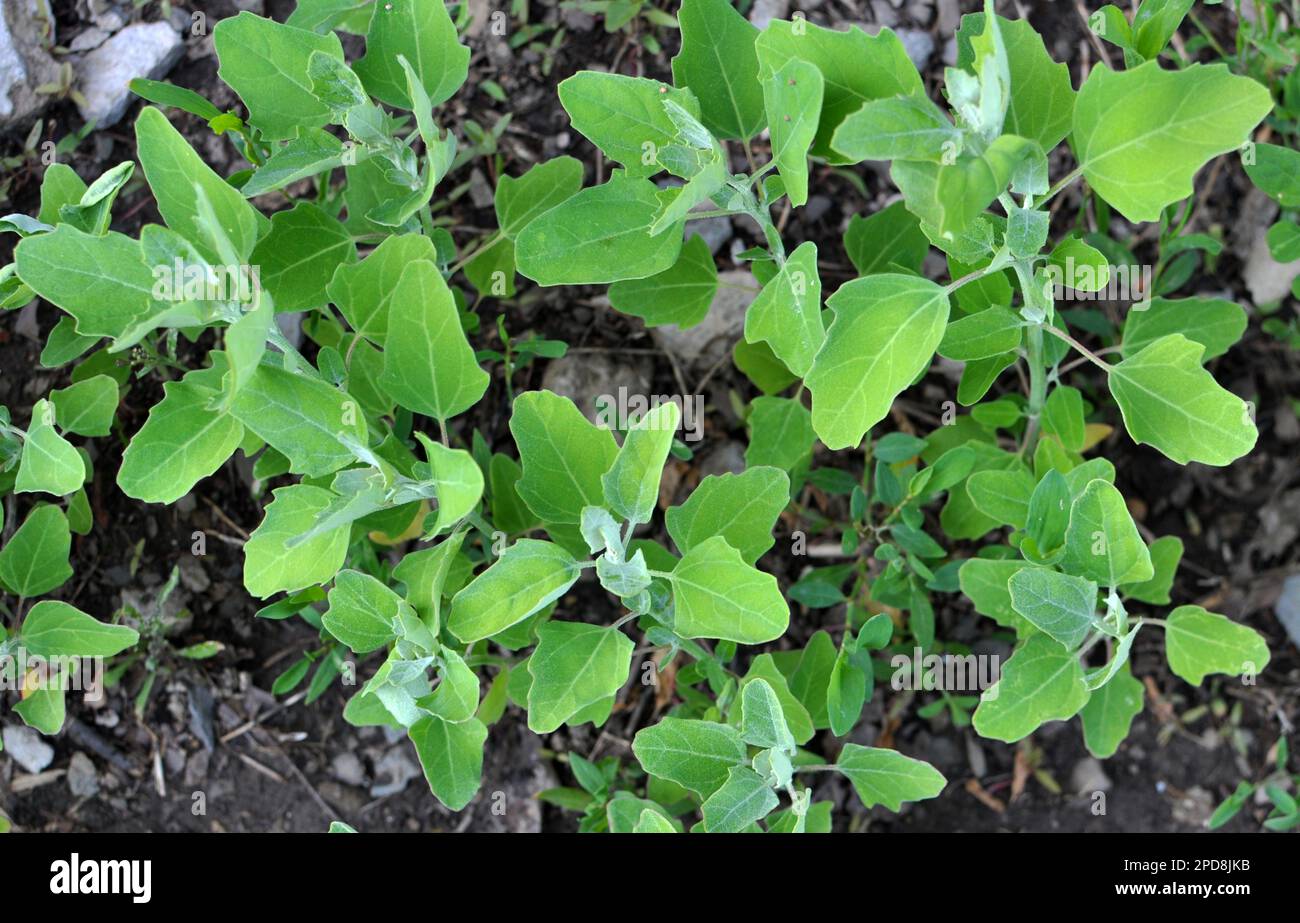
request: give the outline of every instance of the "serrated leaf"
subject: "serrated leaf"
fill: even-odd
[[[930,245],[917,219],[902,202],[896,202],[866,217],[853,215],[844,236],[845,251],[861,276],[894,271],[891,267],[899,267],[919,273]]]
[[[1132,357],[1167,335],[1179,334],[1206,348],[1200,359],[1202,363],[1223,354],[1240,339],[1247,326],[1246,312],[1236,303],[1224,299],[1208,298],[1169,299],[1157,297],[1152,299],[1144,310],[1130,310],[1125,317],[1121,350],[1125,358]]]
[[[338,307],[355,332],[380,346],[385,344],[389,326],[390,305],[402,275],[408,266],[418,261],[437,262],[437,252],[431,240],[423,235],[405,234],[386,237],[379,246],[358,263],[346,263],[339,265],[327,287],[329,299]]]
[[[337,575],[334,586],[328,593],[328,608],[321,618],[322,623],[328,631],[356,653],[366,653],[381,648],[397,637],[394,622],[405,603],[396,593],[372,576],[352,570],[344,570]]]
[[[54,406],[59,427],[64,431],[86,436],[108,436],[119,399],[118,384],[107,375],[96,375],[77,382],[64,389],[57,389],[51,392],[50,399]]]
[[[327,301],[327,285],[339,266],[357,261],[357,251],[351,235],[339,221],[310,202],[300,202],[289,210],[276,213],[272,218],[270,231],[258,244],[250,258],[253,264],[261,267],[260,281],[273,298],[278,313],[322,307]]]

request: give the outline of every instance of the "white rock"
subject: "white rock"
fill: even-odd
[[[79,67],[79,87],[86,102],[78,108],[83,119],[95,122],[97,128],[109,127],[121,119],[133,98],[129,88],[130,80],[136,78],[160,79],[171,69],[183,53],[183,41],[168,23],[156,22],[131,25],[88,54]]]
[[[97,27],[91,27],[86,29],[75,37],[69,46],[70,50],[76,52],[88,51],[102,45],[110,36],[109,32]]]
[[[905,28],[897,30],[897,34],[911,60],[918,70],[924,72],[933,53],[935,45],[933,37],[927,31]]]
[[[54,757],[54,749],[44,741],[38,733],[32,729],[24,726],[13,725],[4,727],[2,735],[4,746],[4,752],[26,771],[33,774],[40,772],[49,766]]]
[[[345,751],[335,756],[331,764],[331,771],[334,777],[345,784],[358,787],[363,786],[366,780],[366,771],[360,759],[353,752]]]
[[[1265,230],[1260,230],[1254,240],[1242,275],[1255,305],[1263,305],[1278,301],[1290,293],[1292,281],[1300,271],[1300,260],[1283,264],[1274,260],[1268,248]]]
[[[70,792],[74,797],[87,798],[92,797],[98,793],[99,787],[98,773],[93,761],[84,753],[78,752],[73,754],[67,772],[66,779]]]
[[[50,100],[50,96],[35,93],[36,86],[57,80],[59,67],[45,49],[45,44],[53,44],[54,35],[46,33],[53,28],[53,20],[42,15],[35,0],[6,0],[0,8],[0,128],[19,123],[38,113]]]
[[[1287,577],[1284,582],[1282,591],[1275,607],[1275,613],[1293,642],[1300,646],[1300,574],[1294,574]]]
[[[1108,791],[1112,784],[1105,772],[1100,761],[1092,757],[1086,757],[1078,762],[1074,767],[1071,774],[1071,786],[1075,792],[1082,795]]]

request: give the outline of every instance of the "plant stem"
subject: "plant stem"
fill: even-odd
[[[1101,359],[1069,334],[1049,324],[1043,324],[1043,329],[1066,342],[1077,351],[1081,353],[1083,357],[1105,371],[1109,372],[1112,366]]]
[[[1033,208],[1039,208],[1076,180],[1082,175],[1082,166],[1076,168],[1057,182],[1039,199],[1033,203]]]

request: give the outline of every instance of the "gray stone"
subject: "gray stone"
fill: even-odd
[[[184,50],[184,43],[171,25],[161,22],[135,24],[123,29],[102,45],[85,56],[79,68],[79,88],[86,101],[78,107],[82,118],[96,123],[98,129],[116,124],[124,115],[133,98],[129,88],[130,80],[136,78],[161,79],[178,61]]]
[[[1291,291],[1292,280],[1300,273],[1300,260],[1284,263],[1274,260],[1268,248],[1265,231],[1261,230],[1254,239],[1243,273],[1243,278],[1255,305],[1264,305],[1281,300]]]
[[[1082,795],[1108,791],[1112,784],[1099,761],[1091,756],[1079,761],[1073,768],[1071,772],[1071,786],[1076,793]]]
[[[331,764],[331,772],[334,777],[344,784],[357,787],[364,786],[366,779],[366,772],[362,762],[353,752],[345,751],[335,756]]]
[[[911,60],[918,70],[924,71],[934,51],[935,44],[933,38],[929,32],[921,30],[904,28],[897,31],[898,36]]]
[[[1300,574],[1293,574],[1284,581],[1282,591],[1275,607],[1275,613],[1294,644],[1300,647]]]
[[[709,247],[711,253],[716,255],[719,251],[734,236],[734,230],[729,217],[724,215],[689,221],[685,228],[685,233],[688,238],[693,234],[699,235]]]
[[[661,347],[685,363],[710,365],[728,354],[743,332],[745,313],[757,294],[760,285],[749,270],[730,270],[719,274],[720,285],[707,316],[700,324],[685,330],[675,325],[660,326],[653,329],[652,334]]]
[[[98,772],[92,760],[84,753],[77,751],[71,758],[67,772],[66,779],[70,792],[74,797],[87,798],[95,796],[99,790]]]
[[[68,47],[71,51],[78,52],[88,51],[98,47],[108,40],[110,32],[97,27],[89,27],[75,37]]]
[[[25,726],[11,725],[4,728],[2,734],[5,753],[27,772],[38,773],[47,768],[54,759],[54,749],[34,730]]]
[[[402,743],[387,751],[376,765],[376,776],[388,780],[371,786],[370,793],[373,798],[379,798],[399,793],[404,790],[411,781],[422,774],[420,768],[408,754],[411,748],[408,744]]]
[[[607,395],[614,398],[616,408],[620,389],[630,396],[648,396],[651,389],[651,379],[645,362],[634,358],[616,358],[608,353],[571,353],[550,363],[544,373],[542,387],[572,400],[590,421],[597,422],[597,398]]]
[[[0,10],[0,129],[19,124],[38,114],[50,100],[50,96],[36,93],[35,88],[41,84],[57,82],[59,74],[59,66],[45,49],[53,43],[54,20],[43,14],[36,0],[6,0]]]

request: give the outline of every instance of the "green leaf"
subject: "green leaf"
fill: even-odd
[[[295,137],[276,149],[239,190],[243,196],[251,198],[282,188],[293,182],[315,176],[343,165],[345,154],[343,143],[322,128],[301,128]]]
[[[834,768],[847,777],[866,808],[883,805],[895,812],[899,811],[903,802],[924,800],[935,797],[943,790],[947,781],[944,776],[928,763],[905,756],[892,749],[865,747],[850,743],[843,746]]]
[[[1099,251],[1071,234],[1057,244],[1049,256],[1047,269],[1050,278],[1064,286],[1083,292],[1103,291],[1110,279],[1110,267],[1107,257]]]
[[[343,440],[362,446],[366,446],[366,424],[357,402],[346,393],[315,378],[262,364],[240,390],[230,411],[245,427],[288,458],[291,472],[311,477],[319,477],[333,472],[354,460],[353,452]]]
[[[841,287],[827,302],[836,315],[805,379],[813,400],[812,420],[816,433],[829,448],[836,450],[857,447],[867,431],[886,416],[895,398],[928,368],[943,334],[950,307],[945,289],[926,279],[895,274],[881,274],[854,280]]]
[[[605,184],[585,189],[531,221],[516,239],[516,256],[519,272],[541,285],[596,284],[649,277],[672,267],[681,251],[683,218],[659,234],[650,234],[663,206],[678,194],[677,190],[660,191],[651,181],[617,170]]]
[[[830,141],[835,131],[845,118],[869,101],[925,93],[921,78],[898,37],[888,28],[881,29],[878,34],[869,36],[855,25],[844,31],[831,30],[807,22],[773,20],[757,39],[756,47],[763,74],[779,72],[792,58],[804,60],[816,66],[823,76],[824,89],[816,136],[811,153],[841,164],[846,160],[832,150]]]
[[[602,476],[614,462],[619,450],[611,433],[590,423],[570,400],[545,390],[522,393],[515,401],[509,426],[519,450],[524,473],[517,484],[518,494],[533,512],[548,523],[579,523],[583,507],[604,505]]]
[[[1134,50],[1145,59],[1154,59],[1163,50],[1194,3],[1194,0],[1144,0],[1134,16],[1132,28]]]
[[[797,401],[785,398],[762,396],[753,401],[749,421],[751,432],[750,441],[745,452],[746,465],[750,467],[770,466],[791,472],[809,458],[816,439],[811,412]]]
[[[745,644],[758,644],[774,640],[784,634],[789,622],[789,610],[774,577],[759,571],[744,562],[739,553],[721,536],[715,536],[695,546],[684,555],[671,574],[676,609],[675,626],[677,633],[684,638],[718,638]]]
[[[1233,622],[1224,616],[1193,605],[1184,605],[1173,610],[1168,616],[1165,628],[1166,654],[1170,668],[1174,673],[1193,685],[1199,685],[1207,674],[1217,674],[1254,676],[1266,667],[1271,655],[1264,639],[1252,629]]]
[[[947,326],[937,350],[940,355],[958,361],[967,361],[988,358],[1014,350],[1020,346],[1024,324],[1018,313],[1008,308],[993,306],[987,309],[954,321]]]
[[[854,162],[866,160],[904,160],[942,162],[961,153],[962,135],[941,109],[923,95],[897,97],[868,102],[844,120],[834,134],[831,144],[835,151]]]
[[[837,655],[828,680],[826,691],[826,702],[828,719],[831,731],[837,736],[847,735],[858,722],[868,694],[868,676],[851,658],[851,653],[841,649]]]
[[[490,378],[479,366],[462,329],[454,297],[434,264],[421,260],[409,265],[402,274],[394,291],[389,311],[389,335],[384,354],[384,370],[379,382],[400,405],[444,422],[476,404],[486,390]]]
[[[393,577],[406,585],[405,598],[415,609],[428,628],[436,635],[441,626],[441,604],[449,574],[456,560],[465,536],[464,531],[452,535],[436,546],[406,554],[393,570]]]
[[[1285,208],[1294,208],[1300,205],[1300,153],[1282,146],[1264,143],[1254,144],[1254,162],[1244,164],[1245,170],[1253,183]]]
[[[570,554],[558,545],[533,539],[521,539],[506,549],[495,563],[453,597],[447,628],[461,641],[468,644],[491,636],[523,620],[563,595],[580,575],[578,564]]]
[[[658,498],[660,477],[678,424],[680,411],[676,403],[667,400],[632,424],[612,465],[601,477],[604,498],[611,509],[629,523],[645,523],[650,521]]]
[[[890,266],[901,267],[919,274],[925,257],[930,247],[917,219],[902,202],[896,202],[866,217],[854,214],[844,235],[845,250],[861,276],[893,271]]]
[[[425,450],[436,487],[438,504],[437,515],[432,534],[439,534],[453,526],[475,509],[483,494],[484,481],[482,472],[470,453],[463,450],[451,449],[429,439],[422,434],[416,434]]]
[[[42,505],[33,509],[0,551],[0,583],[7,592],[20,597],[31,598],[50,592],[65,583],[73,574],[69,561],[71,534],[67,518],[58,506]]]
[[[1056,386],[1047,397],[1042,414],[1042,428],[1044,433],[1055,435],[1060,439],[1063,447],[1072,452],[1081,452],[1086,436],[1086,424],[1082,394],[1077,389],[1067,386]]]
[[[666,515],[666,528],[681,552],[685,553],[715,536],[721,536],[732,547],[738,550],[743,561],[752,565],[775,543],[772,532],[778,518],[789,502],[789,479],[783,470],[767,466],[754,466],[738,474],[710,475],[703,479],[683,505],[669,509]]]
[[[207,121],[221,116],[222,112],[210,101],[195,91],[169,83],[135,77],[128,83],[132,93],[156,104],[178,108],[195,115]]]
[[[26,697],[14,704],[14,710],[28,726],[46,735],[55,735],[62,729],[66,715],[65,689],[72,679],[66,675],[67,667],[59,668],[59,675],[57,679],[50,677],[38,677],[38,687],[26,689]]]
[[[1035,141],[1044,152],[1051,152],[1070,131],[1075,103],[1075,96],[1067,65],[1055,62],[1046,50],[1043,39],[1027,20],[1009,20],[999,16],[997,20],[1002,44],[1005,48],[1011,83],[1011,92],[1003,128],[1006,132]],[[958,52],[957,67],[971,70],[976,59],[970,38],[984,32],[984,14],[978,12],[964,16],[957,34]]]
[[[1069,719],[1087,703],[1089,693],[1078,657],[1044,634],[1034,634],[1027,639],[1004,665],[998,683],[984,691],[973,717],[974,728],[981,736],[1010,743],[1020,740],[1048,721]]]
[[[1078,94],[1070,142],[1085,178],[1099,195],[1130,221],[1156,221],[1165,207],[1192,195],[1194,174],[1213,157],[1239,148],[1273,106],[1268,90],[1251,80],[1231,74],[1226,65],[1193,64],[1179,71],[1165,71],[1153,60],[1136,68],[1116,73],[1104,65],[1093,67]]]
[[[356,262],[357,252],[351,235],[339,221],[310,202],[300,202],[289,210],[276,213],[272,218],[270,231],[258,244],[250,258],[253,264],[261,267],[260,280],[271,295],[278,313],[322,307],[328,301],[327,286],[339,265]]]
[[[105,375],[96,375],[77,382],[69,387],[52,391],[50,397],[56,412],[56,418],[62,430],[85,436],[108,436],[118,402],[118,385],[113,379]]]
[[[953,161],[942,163],[897,160],[892,163],[890,175],[904,196],[908,207],[924,224],[932,227],[940,239],[951,240],[975,224],[980,213],[1005,190],[1016,169],[1033,149],[1033,143],[1014,135],[1002,135],[980,154],[964,152]]]
[[[1157,539],[1149,545],[1149,553],[1151,558],[1154,574],[1150,580],[1122,585],[1121,590],[1126,597],[1155,605],[1167,605],[1170,601],[1170,593],[1178,564],[1182,557],[1184,548],[1182,540],[1175,536],[1165,536]]]
[[[1027,523],[1029,503],[1035,484],[1033,476],[1023,469],[978,471],[970,476],[966,485],[969,496],[975,507],[982,513],[1001,524],[1023,529]]]
[[[429,701],[429,710],[449,721],[464,721],[474,717],[480,703],[480,685],[478,677],[459,655],[449,648],[443,648],[439,654],[442,664],[440,668],[441,681]]]
[[[499,180],[495,194],[495,208],[501,235],[508,240],[514,240],[532,220],[576,194],[582,188],[583,168],[581,161],[567,156],[561,156],[534,166],[517,179],[504,174]]]
[[[766,126],[766,117],[755,42],[760,32],[726,0],[684,0],[677,14],[681,35],[681,50],[672,60],[673,81],[679,86],[691,89],[700,100],[700,120],[718,138],[737,138],[747,142]]]
[[[328,608],[321,618],[322,624],[333,636],[357,653],[366,653],[382,648],[397,637],[395,621],[405,603],[395,592],[370,575],[351,570],[344,570],[337,575],[334,586],[328,593]]]
[[[299,127],[321,127],[330,120],[330,108],[314,93],[309,73],[309,61],[313,52],[320,52],[342,62],[344,57],[338,37],[331,33],[321,35],[264,18],[246,11],[218,23],[213,32],[213,42],[219,61],[218,76],[237,93],[249,111],[248,122],[261,131],[267,140],[292,138]]]
[[[759,678],[744,685],[741,698],[741,734],[745,743],[764,749],[777,749],[792,754],[795,750],[795,742],[787,723],[779,700],[771,685],[765,680]]]
[[[35,604],[24,620],[19,636],[28,653],[48,658],[58,656],[111,657],[136,644],[140,638],[136,630],[123,626],[103,623],[66,603],[46,600]]]
[[[770,128],[772,159],[784,184],[785,191],[792,205],[799,206],[806,204],[808,196],[808,153],[817,133],[817,119],[821,113],[824,91],[824,80],[820,70],[808,61],[793,59],[786,62],[779,70],[763,79],[762,84],[766,116]]]
[[[257,598],[266,598],[280,591],[291,592],[331,580],[341,567],[347,552],[350,528],[346,522],[291,547],[286,543],[312,529],[319,515],[329,507],[335,495],[323,488],[302,483],[277,489],[263,519],[244,546],[244,585]]]
[[[1222,388],[1202,366],[1204,347],[1179,334],[1170,333],[1109,369],[1109,387],[1122,413],[1125,427],[1136,443],[1149,444],[1180,465],[1192,461],[1223,467],[1253,449],[1258,435],[1246,402]]]
[[[611,306],[619,312],[642,318],[648,328],[672,323],[684,329],[700,323],[707,314],[718,287],[718,272],[707,243],[698,235],[692,235],[686,242],[672,266],[656,274],[643,279],[619,281],[609,286],[608,295]]]
[[[20,241],[15,250],[15,264],[21,280],[41,297],[61,308],[75,320],[77,334],[89,337],[118,337],[136,321],[153,310],[154,275],[144,261],[139,242],[113,231],[96,238],[69,225],[60,225],[52,232],[31,236]]]
[[[430,238],[417,234],[387,236],[379,246],[358,263],[344,263],[338,266],[327,286],[328,297],[340,310],[356,332],[379,346],[385,345],[389,324],[390,305],[399,282],[408,266],[418,261],[437,262],[437,252]]]
[[[747,751],[739,732],[733,727],[715,722],[665,717],[656,724],[638,731],[632,743],[633,751],[642,768],[651,775],[676,783],[707,799],[725,783],[730,768],[747,763]]]
[[[764,778],[747,766],[734,766],[729,769],[726,782],[702,804],[703,825],[706,831],[712,833],[738,833],[744,831],[768,814],[779,805],[779,800]]]
[[[118,486],[130,497],[144,502],[171,504],[189,492],[198,481],[210,475],[226,461],[239,445],[244,435],[244,426],[230,414],[208,409],[216,392],[201,385],[203,381],[224,373],[219,367],[190,373],[180,381],[163,383],[164,397],[150,409],[148,419],[132,438],[124,453],[117,477]]]
[[[415,722],[408,731],[431,791],[445,807],[454,811],[460,811],[475,797],[481,783],[483,748],[487,735],[487,727],[475,717],[459,722],[450,722],[437,715],[428,715]]]
[[[1104,480],[1094,478],[1073,502],[1065,540],[1066,553],[1061,566],[1067,571],[1107,587],[1151,579],[1153,572],[1149,553],[1119,491]]]
[[[42,492],[62,497],[78,490],[86,480],[85,462],[80,452],[62,437],[55,428],[55,412],[49,401],[42,399],[34,404],[14,484],[14,493]]]
[[[634,833],[675,833],[679,832],[670,821],[652,809],[644,809],[641,814],[633,830]]]
[[[1125,666],[1108,681],[1093,692],[1080,714],[1085,743],[1090,753],[1098,759],[1106,759],[1114,755],[1120,743],[1127,737],[1133,718],[1142,711],[1144,690],[1143,684],[1132,676],[1129,667]]]
[[[1098,590],[1096,582],[1060,573],[1048,567],[1029,567],[1018,571],[1009,578],[1008,585],[1013,609],[1035,626],[1072,651],[1079,647],[1094,628]]]
[[[528,670],[533,679],[528,692],[528,725],[536,733],[551,733],[584,708],[615,694],[627,680],[634,646],[630,638],[616,628],[573,622],[549,621],[537,628],[538,644],[528,663]]]
[[[694,94],[687,90],[672,88],[658,80],[592,71],[581,71],[559,84],[558,91],[561,104],[570,117],[573,128],[587,138],[609,158],[624,167],[629,176],[648,177],[665,169],[659,158],[662,150],[681,143],[680,130],[665,108],[665,101],[675,102],[693,116],[700,116],[700,105]]]
[[[442,0],[387,0],[375,8],[366,37],[366,54],[354,67],[369,93],[389,105],[408,110],[414,107],[407,91],[406,76],[397,59],[399,55],[404,56],[418,77],[433,107],[448,100],[466,80],[471,49],[459,43],[456,29]]]
[[[1236,303],[1224,299],[1208,298],[1169,299],[1157,297],[1152,299],[1144,310],[1131,310],[1126,314],[1121,345],[1122,355],[1128,359],[1165,336],[1177,333],[1206,347],[1200,361],[1205,362],[1223,354],[1240,339],[1247,326],[1246,312]]]
[[[768,342],[776,356],[793,372],[801,377],[807,375],[817,352],[826,338],[821,315],[821,284],[817,267],[817,245],[809,241],[802,244],[793,252],[774,277],[768,281],[746,312],[744,334],[746,342]]]

